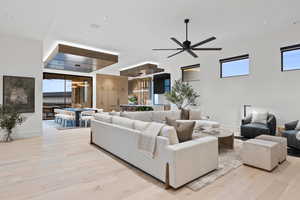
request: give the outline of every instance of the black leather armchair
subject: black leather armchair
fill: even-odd
[[[264,135],[262,134],[269,135],[275,135],[276,133],[276,119],[274,115],[273,114],[269,114],[267,120],[267,124],[259,123],[251,123],[252,119],[252,116],[249,116],[243,119],[242,118],[241,130],[241,136],[243,136],[245,138],[254,138],[260,135]]]
[[[295,130],[298,122],[299,120],[295,121],[293,121],[285,124],[285,129],[281,132],[283,137],[286,137],[287,139],[288,146],[291,147],[295,148],[300,150],[300,139],[299,141],[296,137],[296,135],[299,131],[300,130]]]

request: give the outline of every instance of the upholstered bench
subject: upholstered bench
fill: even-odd
[[[279,150],[279,152],[277,153],[279,161],[279,163],[281,163],[285,161],[287,156],[287,139],[283,137],[280,137],[268,135],[261,135],[255,138],[261,140],[272,141],[278,143],[280,147]]]
[[[278,167],[278,155],[277,155],[280,148],[280,146],[278,143],[270,141],[255,139],[251,139],[244,142],[241,153],[241,156],[244,164],[252,166],[263,169],[268,171],[272,171],[277,165]]]

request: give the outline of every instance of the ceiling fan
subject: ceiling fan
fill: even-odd
[[[216,39],[216,37],[211,37],[203,41],[197,43],[193,45],[191,45],[191,41],[188,40],[188,27],[189,19],[185,19],[184,22],[186,25],[186,39],[183,43],[179,42],[176,38],[172,37],[170,39],[180,46],[180,48],[176,48],[158,49],[151,49],[154,50],[158,50],[156,51],[163,50],[177,50],[179,51],[167,57],[169,58],[186,51],[194,57],[197,58],[198,56],[192,51],[219,51],[223,49],[221,48],[196,48],[199,46],[207,43],[212,41]]]

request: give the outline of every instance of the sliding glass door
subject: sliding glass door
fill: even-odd
[[[43,119],[52,119],[54,115],[53,111],[56,108],[67,108],[71,107],[76,108],[92,107],[92,77],[77,76],[69,75],[48,73],[44,73],[43,80]]]

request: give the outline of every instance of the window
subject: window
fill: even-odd
[[[300,44],[296,45],[281,48],[281,71],[299,70],[300,68]]]
[[[165,79],[164,82],[164,91],[166,92],[170,92],[171,88],[171,86],[170,79]]]
[[[182,81],[184,82],[199,81],[200,75],[200,64],[195,64],[197,65],[193,65],[182,67],[181,66],[182,74]]]
[[[48,73],[44,73],[43,78],[43,97],[44,115],[44,119],[50,119],[54,116],[53,111],[54,108],[79,107],[92,107],[92,77],[78,76],[60,74]],[[45,108],[51,108],[50,110]]]
[[[241,55],[243,56],[239,56],[220,60],[220,77],[222,78],[238,76],[242,76],[249,75],[249,55]]]

